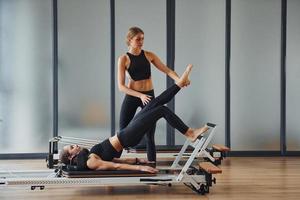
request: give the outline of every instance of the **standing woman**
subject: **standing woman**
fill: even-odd
[[[159,70],[167,75],[172,78],[175,82],[179,80],[178,75],[172,70],[167,67],[154,53],[147,51],[143,50],[144,36],[143,30],[137,27],[131,27],[127,34],[126,41],[128,48],[128,52],[120,56],[118,60],[118,87],[120,91],[126,94],[121,107],[120,116],[120,120],[119,125],[121,130],[125,128],[133,118],[135,114],[138,107],[144,108],[145,105],[151,101],[151,98],[154,98],[154,93],[152,80],[151,73],[151,63]],[[155,125],[146,133],[147,149],[147,157],[149,161],[156,162],[156,151],[154,137],[155,129]],[[128,78],[128,85],[125,84],[126,75]]]

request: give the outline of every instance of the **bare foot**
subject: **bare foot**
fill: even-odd
[[[186,67],[186,69],[182,75],[179,80],[176,84],[180,87],[181,87],[181,88],[190,84],[189,77],[189,75],[193,66],[194,65],[190,64]]]
[[[192,129],[190,134],[188,135],[190,136],[187,136],[189,140],[191,140],[193,142],[197,140],[195,139],[202,137],[202,134],[206,132],[209,128],[208,126],[203,126],[203,127],[196,129]]]

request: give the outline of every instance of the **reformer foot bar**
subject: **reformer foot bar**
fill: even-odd
[[[194,142],[186,141],[178,155],[176,157],[171,167],[167,169],[161,169],[158,174],[153,174],[137,171],[96,171],[92,170],[82,171],[71,171],[64,167],[60,166],[56,169],[49,169],[49,171],[38,171],[33,175],[25,176],[28,171],[24,171],[21,175],[12,171],[8,173],[0,172],[0,186],[30,186],[31,189],[39,188],[42,190],[47,186],[65,186],[99,186],[146,185],[169,185],[184,184],[196,192],[203,195],[209,192],[209,187],[217,180],[211,176],[212,174],[221,173],[222,170],[210,162],[199,162],[197,166],[191,166],[197,155],[202,155],[207,154],[206,150],[209,143],[214,136],[216,125],[211,123],[207,123],[209,130],[199,139]],[[194,149],[190,156],[183,166],[179,166],[179,162],[188,146],[190,146]],[[87,146],[96,141],[84,140]],[[55,141],[59,140],[61,138],[55,138]],[[54,143],[50,145],[58,145]],[[30,174],[34,173],[30,170]]]

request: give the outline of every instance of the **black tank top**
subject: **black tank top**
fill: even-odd
[[[148,79],[151,77],[151,73],[150,64],[145,55],[143,49],[140,54],[136,56],[128,52],[127,53],[130,59],[130,65],[128,69],[127,70],[132,79],[135,81]]]
[[[102,142],[93,146],[90,150],[90,153],[93,153],[99,156],[102,160],[106,161],[110,161],[114,158],[119,158],[121,156],[122,152],[122,151],[119,152],[115,150],[115,149],[111,144],[108,138]]]

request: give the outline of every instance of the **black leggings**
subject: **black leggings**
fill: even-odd
[[[140,111],[128,125],[127,127],[123,129],[118,133],[118,137],[123,147],[125,148],[134,146],[138,144],[148,130],[161,118],[165,118],[170,125],[175,128],[183,134],[187,131],[189,127],[185,125],[185,123],[175,114],[167,107],[163,105],[172,99],[177,93],[181,88],[175,84],[167,89],[160,95],[152,100],[146,105],[144,109]]]
[[[128,125],[134,117],[135,114],[139,106],[143,109],[145,107],[142,102],[140,98],[129,95],[127,95],[126,94],[121,107],[120,114],[119,129],[121,130],[127,127]],[[145,135],[144,139],[141,140],[140,145],[142,145],[146,143],[147,149],[147,157],[149,161],[156,161],[156,150],[154,136],[156,127],[156,123],[154,123],[152,127],[148,129]],[[152,98],[156,97],[154,95],[154,90],[149,90],[151,91],[141,92],[152,97]]]

